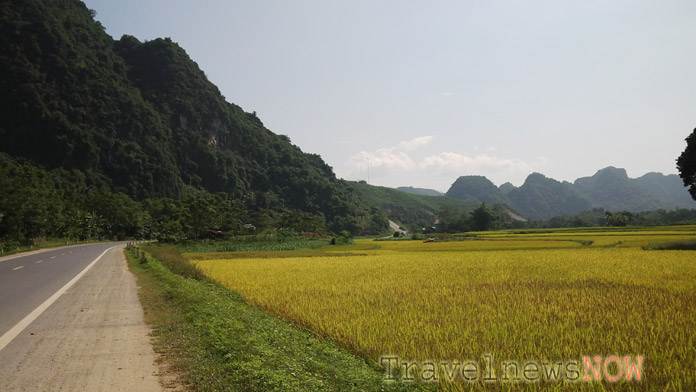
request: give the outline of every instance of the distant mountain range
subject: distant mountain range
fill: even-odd
[[[516,187],[509,183],[497,187],[484,176],[463,176],[458,178],[446,193],[447,197],[470,202],[502,203],[507,204],[526,218],[539,219],[548,219],[555,216],[574,214],[597,207],[612,211],[624,211],[637,212],[661,209],[696,208],[696,204],[677,175],[664,175],[660,173],[649,173],[637,178],[629,178],[624,168],[607,167],[588,177],[579,178],[573,183],[565,181],[561,182],[538,173],[531,173],[522,186]]]

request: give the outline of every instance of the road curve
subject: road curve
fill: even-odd
[[[88,391],[161,391],[154,354],[148,335],[150,331],[145,324],[134,278],[128,270],[122,249],[124,243],[109,243],[65,247],[0,259],[0,384],[3,391],[44,391],[49,390]]]

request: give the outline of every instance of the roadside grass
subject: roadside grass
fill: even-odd
[[[242,296],[198,275],[197,268],[176,265],[180,263],[190,264],[178,254],[173,246],[148,245],[143,247],[148,257],[146,263],[141,263],[131,252],[126,251],[130,268],[137,278],[140,296],[148,323],[154,330],[155,350],[162,355],[162,359],[186,389],[196,391],[423,391],[436,389],[433,385],[385,382],[380,371],[369,366],[364,360],[346,353],[332,344],[246,303]],[[183,272],[187,277],[173,273],[170,269]]]
[[[226,252],[191,252],[183,253],[179,256],[189,260],[227,259],[246,258],[281,258],[304,257],[334,257],[347,256],[366,255],[375,250],[381,249],[381,245],[376,244],[370,239],[358,239],[354,243],[337,245],[324,245],[301,249],[279,250],[250,250]]]
[[[320,247],[328,244],[330,240],[316,238],[291,236],[274,234],[258,235],[243,236],[231,238],[221,241],[191,241],[180,244],[182,251],[192,253],[215,252],[256,251],[282,251],[300,249],[308,249]]]

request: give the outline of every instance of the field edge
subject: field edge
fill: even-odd
[[[144,264],[131,251],[125,251],[130,269],[137,278],[139,295],[148,323],[153,330],[153,344],[170,379],[166,387],[198,391],[373,391],[415,391],[436,390],[436,386],[410,383],[384,382],[382,373],[368,365],[364,360],[343,351],[330,342],[319,339],[313,335],[246,303],[240,295],[213,282],[188,278],[173,273],[149,253]]]

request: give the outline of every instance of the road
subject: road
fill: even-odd
[[[145,324],[134,278],[128,270],[122,250],[124,243],[104,243],[65,247],[0,258],[0,387],[4,391],[41,391],[52,390],[83,391],[161,391],[154,353],[148,335],[150,331]]]
[[[401,235],[406,235],[407,233],[405,230],[401,229],[401,228],[396,222],[389,220],[389,224],[390,228],[394,231],[398,231],[400,234]]]

